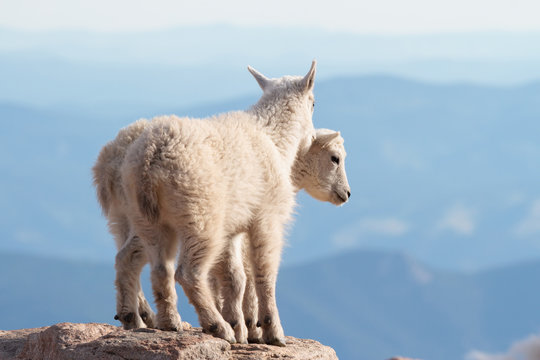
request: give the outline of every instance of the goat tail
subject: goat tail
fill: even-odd
[[[113,197],[113,187],[116,180],[115,175],[110,166],[110,152],[108,147],[106,145],[101,151],[95,164],[92,169],[93,175],[93,183],[96,189],[97,198],[103,213],[107,217]]]
[[[148,125],[147,119],[141,119],[120,130],[116,138],[105,145],[101,150],[97,160],[93,168],[93,182],[96,189],[98,200],[104,214],[108,216],[110,210],[113,202],[123,197],[121,182],[120,169],[127,151],[130,146],[141,134]]]

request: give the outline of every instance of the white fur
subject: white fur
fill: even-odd
[[[208,273],[237,234],[245,232],[249,234],[259,307],[259,318],[266,320],[262,326],[264,339],[267,343],[284,344],[284,338],[275,301],[275,284],[283,239],[283,227],[290,217],[294,201],[294,190],[290,181],[290,170],[297,152],[306,151],[313,133],[311,118],[313,102],[314,65],[306,77],[285,77],[278,79],[269,79],[250,69],[265,92],[259,102],[248,111],[224,114],[208,119],[191,119],[172,116],[154,119],[128,148],[121,169],[121,196],[125,196],[128,235],[137,234],[145,249],[144,254],[151,263],[152,283],[158,311],[156,322],[159,329],[180,329],[180,318],[176,310],[176,294],[174,290],[174,278],[180,282],[197,311],[203,329],[231,342],[235,341],[233,330],[224,320],[214,304],[208,282]],[[117,314],[125,323],[140,315],[136,299],[123,299],[130,312]],[[178,268],[174,272],[174,260],[179,244],[181,248]],[[118,297],[130,297],[129,290]],[[106,207],[99,197],[105,213],[109,215]]]

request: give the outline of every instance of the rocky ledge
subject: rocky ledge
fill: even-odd
[[[296,359],[337,359],[335,351],[331,348],[318,343],[317,341],[287,337],[287,347],[280,347],[257,344],[237,344],[231,345],[227,342],[203,333],[200,328],[192,328],[188,323],[184,323],[184,331],[180,333],[162,331],[150,329],[124,330],[113,325],[92,323],[87,324],[61,323],[48,327],[7,331],[0,331],[0,359],[26,359],[39,360],[51,359],[60,360],[141,359],[164,359],[207,359],[216,360],[225,359],[229,360],[270,359],[274,360],[285,359],[291,360]]]

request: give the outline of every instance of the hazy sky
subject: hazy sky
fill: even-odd
[[[87,29],[103,31],[123,31],[156,29],[187,25],[218,24],[230,24],[242,26],[256,25],[310,27],[365,33],[418,33],[498,30],[521,31],[540,30],[540,0],[382,0],[360,1],[332,0],[319,1],[307,0],[280,0],[268,1],[240,0],[224,1],[194,0],[189,1],[175,0],[155,0],[151,1],[129,0],[99,0],[85,1],[63,0],[0,0],[0,27],[35,30],[46,29]]]

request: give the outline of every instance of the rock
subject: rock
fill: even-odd
[[[233,360],[262,359],[266,360],[293,359],[337,359],[336,353],[332,348],[322,345],[316,341],[287,337],[287,347],[280,347],[257,344],[237,344],[231,345],[227,342],[203,333],[200,328],[192,328],[188,323],[183,323],[184,331],[180,333],[148,329],[124,330],[113,325],[92,323],[86,324],[61,323],[49,327],[8,331],[0,331],[0,359],[63,360],[81,360],[128,359],[151,360],[183,359],[190,360],[201,359],[218,360],[222,359]]]
[[[14,358],[19,351],[23,348],[26,342],[29,335],[35,333],[40,332],[46,329],[46,327],[41,328],[27,329],[18,330],[6,331],[0,330],[0,360]]]

